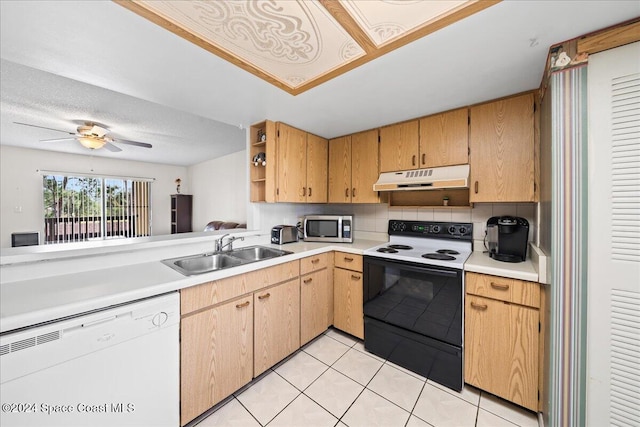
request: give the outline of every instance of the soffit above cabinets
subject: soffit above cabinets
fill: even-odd
[[[188,1],[140,0],[113,0],[124,7],[294,95],[301,93],[386,53],[493,5],[501,0],[294,0],[210,0]]]

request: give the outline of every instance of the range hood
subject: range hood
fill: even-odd
[[[393,172],[387,172],[381,173],[378,180],[373,186],[373,191],[407,191],[426,190],[468,188],[470,166],[468,165],[461,165]]]

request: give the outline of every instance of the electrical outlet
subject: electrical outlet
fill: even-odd
[[[14,209],[14,213],[22,213],[22,206],[15,206]]]

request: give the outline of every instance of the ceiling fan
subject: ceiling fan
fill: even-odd
[[[93,150],[103,148],[113,152],[118,152],[123,150],[113,143],[131,145],[146,148],[152,148],[151,144],[112,137],[108,135],[109,129],[93,122],[87,122],[77,127],[77,132],[72,132],[45,127],[26,123],[14,122],[15,124],[51,130],[66,133],[73,136],[69,137],[40,140],[42,142],[52,142],[76,140],[83,146]]]

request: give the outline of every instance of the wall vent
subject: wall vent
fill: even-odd
[[[612,260],[640,262],[640,74],[633,74],[612,79],[612,155],[611,159],[612,181]]]
[[[640,292],[613,289],[611,296],[611,354],[610,368],[611,376],[610,385],[611,389],[610,400],[610,425],[614,426],[633,425],[640,425],[640,394],[637,387],[640,381]]]

